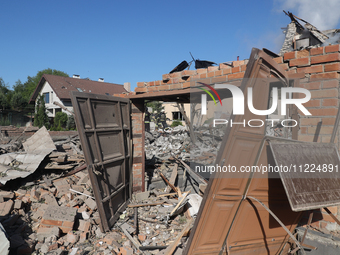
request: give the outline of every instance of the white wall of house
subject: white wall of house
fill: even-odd
[[[50,85],[46,80],[45,82],[39,94],[39,95],[43,95],[47,96],[48,94],[48,98],[47,101],[45,99],[45,104],[47,111],[48,117],[55,117],[55,114],[59,111],[61,111],[67,113],[68,115],[72,115],[69,112],[62,109],[58,106],[52,103],[55,101],[63,105],[64,105],[62,101],[60,99],[56,94]],[[67,106],[69,107],[66,107],[68,110],[73,111],[73,107]]]

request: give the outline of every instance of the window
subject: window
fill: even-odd
[[[49,93],[48,91],[47,93],[43,93],[44,99],[46,104],[48,104],[50,102]]]
[[[179,112],[172,112],[172,120],[183,120],[183,118],[182,113],[178,111]]]

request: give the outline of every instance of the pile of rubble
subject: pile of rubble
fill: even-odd
[[[154,188],[146,192],[134,194],[130,203],[110,232],[102,233],[101,228],[101,221],[78,137],[71,137],[53,142],[47,131],[43,128],[27,140],[14,139],[6,144],[11,145],[17,142],[17,148],[11,152],[5,150],[0,157],[0,168],[2,175],[0,179],[3,183],[0,193],[0,250],[1,254],[6,254],[9,246],[9,254],[119,254],[123,255],[142,254],[182,254],[186,240],[202,199],[200,195],[195,194],[196,190],[188,188],[184,189],[180,188],[178,184],[180,166],[172,162],[171,166],[177,166],[170,171],[161,171],[157,174],[162,178],[164,185],[161,189]],[[172,135],[184,135],[185,131],[177,130]],[[25,162],[25,158],[29,158],[29,162]],[[2,157],[8,161],[1,161]]]
[[[159,158],[157,159],[165,160],[171,157],[171,156],[175,156],[184,160],[190,158],[190,137],[186,128],[182,126],[178,126],[173,128],[167,128],[163,130],[159,130],[150,132],[145,132],[145,145],[146,159],[150,160],[154,157]]]

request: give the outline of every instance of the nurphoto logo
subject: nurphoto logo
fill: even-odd
[[[280,102],[281,110],[280,115],[285,116],[286,112],[287,105],[294,105],[305,115],[313,115],[301,104],[308,102],[311,98],[311,94],[308,90],[303,88],[289,87],[282,87],[281,90],[281,98]],[[214,88],[210,85],[200,83],[211,90],[215,94],[219,101],[222,106],[222,101],[216,89],[227,89],[231,92],[233,100],[232,106],[234,115],[244,115],[245,96],[240,88],[234,85],[228,84],[215,84]],[[249,86],[247,96],[247,106],[251,113],[255,115],[262,116],[273,114],[277,109],[279,103],[278,88],[274,87],[272,90],[272,104],[270,109],[265,110],[261,110],[255,109],[253,102],[253,88]],[[201,115],[207,115],[207,95],[208,94],[213,100],[216,106],[217,102],[211,92],[204,88],[198,87],[200,89],[206,92],[207,94],[203,94],[201,96]],[[264,125],[263,121],[259,119],[252,119],[248,121],[248,126],[253,127],[260,127]],[[281,120],[281,124],[285,127],[293,127],[297,125],[297,121],[290,119],[286,120]],[[223,119],[214,119],[213,124],[214,128],[217,124],[228,124],[229,120]],[[301,93],[306,96],[302,98],[291,98],[292,93]],[[271,121],[273,126],[274,121],[280,121],[277,119],[266,119],[266,121]],[[245,121],[238,123],[233,124],[242,124],[245,126]],[[232,119],[230,124],[232,127]],[[253,124],[258,122],[258,125]]]

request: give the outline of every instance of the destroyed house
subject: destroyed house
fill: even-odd
[[[56,249],[60,246],[75,253],[85,252],[87,234],[91,236],[91,252],[126,254],[210,254],[242,255],[247,254],[339,254],[339,238],[335,236],[340,231],[340,187],[339,158],[340,138],[339,134],[340,44],[334,44],[293,48],[279,56],[265,49],[252,49],[249,59],[230,62],[195,70],[175,70],[162,76],[159,80],[138,83],[135,92],[110,95],[73,91],[70,96],[74,110],[81,147],[86,163],[79,168],[88,169],[86,173],[75,169],[65,176],[59,176],[53,180],[42,180],[43,189],[36,186],[29,191],[17,190],[18,195],[26,203],[31,199],[36,207],[43,196],[50,205],[39,206],[32,215],[36,221],[33,227],[38,230],[38,239],[46,241],[36,246],[42,252]],[[272,105],[275,99],[303,99],[303,92],[281,94],[291,88],[304,88],[310,92],[312,98],[302,105],[312,114],[307,116],[297,107],[292,104],[287,106],[285,116],[273,110],[272,115],[256,115],[246,106],[241,114],[235,114],[222,108],[229,100],[234,100],[230,89],[222,88],[227,84],[232,85],[247,98],[253,92],[253,109],[265,111]],[[146,132],[144,124],[145,108],[148,101],[177,102],[187,127],[177,127],[166,131]],[[270,166],[276,168],[293,166],[298,171],[238,171],[232,172],[216,171],[206,179],[195,171],[210,164],[222,167],[257,169]],[[196,110],[203,112],[205,105],[212,114],[235,124],[218,129],[208,122],[204,125],[197,118]],[[13,205],[14,194],[4,194],[1,213],[6,215],[15,207],[17,211],[22,205]],[[66,156],[54,151],[49,157],[60,168],[65,165]],[[36,137],[25,143],[28,152],[43,143],[42,139]],[[208,102],[204,101],[205,90],[216,91],[221,107],[206,96]],[[72,139],[59,142],[57,147],[79,150]],[[194,114],[186,117],[183,105],[189,103]],[[8,226],[12,221],[11,217],[2,222]],[[46,232],[52,232],[57,237],[45,236]],[[10,160],[9,155],[3,154],[3,160]],[[253,119],[259,122],[266,125],[255,125]],[[81,195],[74,199],[73,193]],[[105,248],[112,246],[112,252]]]
[[[72,77],[65,77],[47,74],[44,74],[41,79],[38,85],[30,99],[29,103],[33,105],[36,101],[39,95],[44,95],[46,110],[47,108],[48,117],[55,117],[56,112],[65,111],[68,115],[70,112],[64,110],[59,106],[53,103],[57,102],[70,111],[74,111],[71,103],[70,92],[73,91],[77,91],[86,93],[90,93],[106,95],[112,95],[118,93],[122,93],[126,92],[126,91],[123,85],[116,84],[104,82],[103,78],[98,81],[94,81],[87,79],[82,79],[76,75]]]

